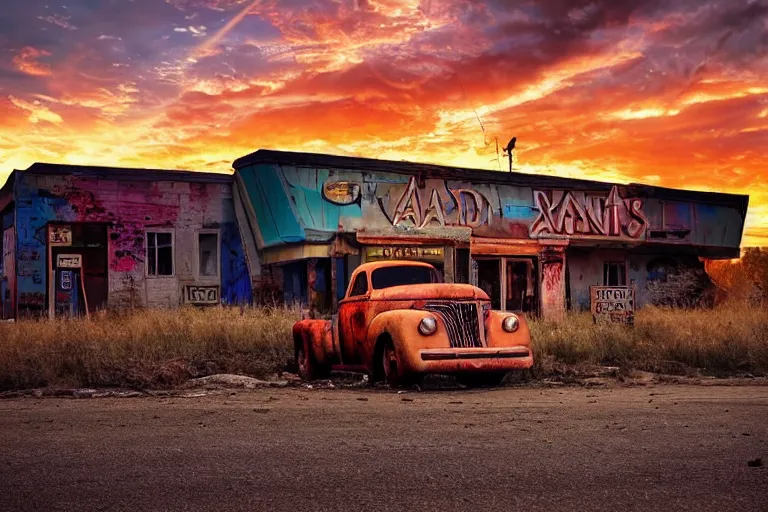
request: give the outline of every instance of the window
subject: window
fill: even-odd
[[[359,296],[367,294],[368,289],[367,276],[365,272],[360,272],[357,276],[354,282],[352,289],[350,293],[350,297],[355,296]]]
[[[150,276],[170,276],[174,275],[174,267],[173,234],[169,232],[147,232],[147,274]]]
[[[391,267],[384,267],[374,270],[371,277],[373,289],[381,289],[398,286],[420,284],[433,283],[440,282],[435,270],[429,267],[417,266],[393,266]]]
[[[198,268],[199,276],[204,277],[218,277],[219,273],[219,252],[218,233],[198,233]]]
[[[626,273],[626,262],[604,262],[604,277],[603,282],[604,286],[627,286]]]

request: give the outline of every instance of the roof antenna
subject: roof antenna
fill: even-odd
[[[511,173],[513,169],[513,152],[515,148],[517,138],[513,137],[509,142],[507,147],[502,148],[507,155],[509,159],[509,172]]]

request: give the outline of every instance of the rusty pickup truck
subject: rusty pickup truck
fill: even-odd
[[[498,385],[508,371],[529,368],[534,364],[528,324],[522,315],[491,310],[489,297],[484,291],[472,285],[443,283],[439,272],[430,264],[412,261],[383,261],[363,264],[353,272],[345,298],[340,301],[338,312],[331,320],[301,320],[293,325],[293,335],[296,361],[301,378],[308,380],[326,377],[333,368],[367,372],[372,382],[385,381],[393,386],[413,384],[427,373],[453,374],[466,386]]]

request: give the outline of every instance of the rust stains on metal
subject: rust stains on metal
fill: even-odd
[[[384,378],[394,384],[408,382],[426,373],[478,373],[493,377],[495,373],[530,368],[533,364],[530,334],[525,318],[519,315],[512,322],[513,328],[504,329],[504,320],[514,314],[489,311],[490,299],[484,291],[471,285],[435,282],[436,270],[430,264],[404,261],[383,261],[363,264],[352,273],[352,284],[362,275],[367,287],[351,286],[349,294],[340,302],[338,315],[333,321],[305,320],[294,325],[294,336],[307,343],[307,349],[316,364],[361,365],[374,380]],[[396,281],[398,276],[410,284],[398,286],[399,282],[380,283],[380,289],[372,289],[371,275],[380,269],[400,269],[391,278]],[[412,276],[425,276],[415,283]],[[304,371],[304,375],[315,375],[314,371]],[[430,269],[433,274],[424,273],[422,269]]]

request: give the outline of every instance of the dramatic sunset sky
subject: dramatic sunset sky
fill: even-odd
[[[14,168],[26,168],[35,161],[228,171],[234,159],[259,148],[314,151],[497,169],[509,165],[497,157],[495,137],[502,146],[514,135],[518,137],[517,167],[519,171],[751,194],[745,245],[768,245],[768,0],[38,0],[4,0],[0,26],[0,184]]]

